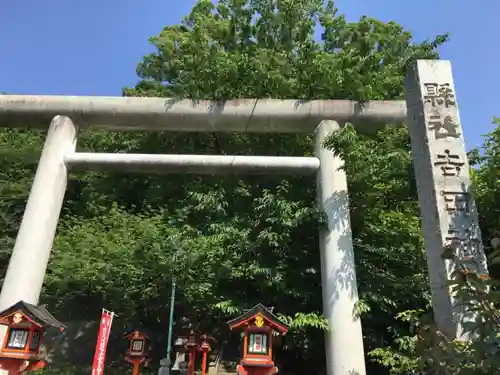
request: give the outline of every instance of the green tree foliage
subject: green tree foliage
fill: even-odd
[[[498,308],[500,300],[498,277],[498,268],[500,252],[499,224],[497,212],[499,192],[498,172],[500,149],[500,120],[494,118],[495,129],[486,135],[482,148],[472,150],[469,154],[470,163],[475,167],[471,171],[475,186],[475,197],[479,212],[485,250],[490,260],[490,270],[492,278],[484,281],[470,274],[466,279],[458,273],[453,276],[452,286],[457,298],[467,311],[475,314],[477,318],[463,325],[472,340],[468,342],[447,339],[437,329],[433,323],[431,309],[414,309],[399,313],[395,319],[410,324],[410,335],[396,337],[391,347],[379,347],[369,354],[389,369],[391,374],[454,375],[464,375],[479,374],[490,375],[498,373],[500,344],[500,312]]]
[[[476,199],[480,215],[482,234],[488,249],[499,246],[498,239],[500,236],[500,218],[499,214],[500,206],[500,119],[495,117],[493,121],[494,127],[493,131],[486,135],[483,145],[480,149],[473,150],[470,154],[470,160],[476,167],[472,175],[474,179]],[[491,265],[491,271],[495,279],[500,279],[500,270],[497,263]]]
[[[36,167],[39,156],[44,134],[40,132],[30,131],[31,132],[20,131],[16,129],[2,129],[0,132],[0,193],[2,198],[0,200],[0,218],[1,222],[0,237],[0,258],[2,261],[0,264],[2,275],[4,275],[17,232],[21,221],[24,208]]]
[[[317,373],[323,362],[321,303],[317,227],[321,219],[315,204],[315,185],[311,178],[266,176],[161,176],[129,175],[118,171],[113,173],[73,173],[47,278],[44,300],[68,318],[96,319],[98,305],[113,309],[132,322],[166,331],[170,279],[177,277],[179,289],[175,315],[198,323],[200,328],[223,339],[226,332],[225,320],[257,302],[273,305],[294,328],[282,355],[283,367],[293,373]],[[137,72],[141,80],[134,88],[124,89],[124,95],[224,100],[242,98],[346,99],[362,101],[373,99],[402,99],[405,66],[414,58],[438,58],[436,48],[448,38],[444,35],[418,44],[397,22],[384,23],[365,16],[357,22],[348,22],[331,3],[318,0],[221,0],[217,3],[201,0],[180,24],[169,26],[150,40],[156,49],[139,64]],[[367,350],[394,345],[396,340],[408,334],[408,323],[392,318],[400,311],[426,308],[429,298],[407,131],[390,126],[371,137],[359,135],[349,127],[329,140],[329,146],[346,159],[361,302],[358,310],[362,314]],[[183,153],[298,156],[312,155],[311,136],[228,134],[124,134],[83,131],[79,139],[79,150],[107,152]],[[1,136],[2,162],[2,255],[10,251],[34,169],[36,156],[24,161],[24,155],[38,155],[43,133],[3,131]],[[371,371],[383,371],[374,364]]]
[[[341,133],[330,137],[327,145],[344,158],[349,185],[351,208],[351,217],[358,268],[361,300],[365,301],[370,311],[363,316],[363,327],[366,334],[365,341],[371,348],[387,345],[406,331],[407,325],[396,320],[392,322],[393,312],[426,307],[430,299],[425,256],[420,230],[419,208],[416,193],[408,134],[405,128],[387,127],[379,132],[374,138],[357,134],[352,127],[346,126]]]
[[[473,275],[469,275],[466,280],[457,274],[454,281],[452,289],[468,313],[473,313],[475,318],[464,323],[463,327],[470,340],[460,339],[450,339],[444,336],[437,328],[433,322],[431,311],[419,309],[406,311],[397,315],[396,319],[407,322],[411,328],[409,335],[396,338],[392,347],[376,348],[369,354],[387,368],[391,374],[448,375],[468,375],[477,374],[492,375],[497,373],[499,364],[500,338],[500,312],[498,308],[500,297],[498,290],[498,282],[493,280],[482,280]],[[492,257],[493,261],[498,261],[498,249],[496,249],[496,256]]]

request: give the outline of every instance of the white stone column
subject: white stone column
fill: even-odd
[[[328,222],[325,227],[320,228],[320,242],[323,306],[324,314],[330,324],[330,329],[325,338],[327,375],[362,375],[366,374],[361,320],[354,313],[358,295],[349,211],[349,202],[346,176],[344,171],[340,169],[343,165],[343,161],[331,152],[323,147],[324,140],[332,132],[339,130],[339,124],[334,121],[322,121],[315,131],[315,154],[320,160],[320,169],[317,176],[317,197],[320,207],[327,214]]]
[[[458,265],[463,271],[476,273],[482,277],[487,277],[488,273],[478,222],[478,217],[471,191],[471,180],[461,124],[450,62],[443,60],[418,60],[408,70],[405,85],[409,128],[414,166],[421,212],[422,228],[426,247],[435,321],[439,329],[450,338],[462,338],[461,322],[464,318],[463,311],[457,309],[455,299],[448,284],[452,272]],[[455,259],[447,259],[451,256]]]
[[[50,254],[67,185],[67,171],[63,161],[64,153],[75,152],[77,130],[69,117],[57,116],[51,122],[27,203],[0,295],[0,311],[21,300],[33,304],[38,304],[39,298]]]

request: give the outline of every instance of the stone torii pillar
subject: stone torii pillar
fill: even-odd
[[[68,173],[63,159],[66,152],[74,152],[76,148],[77,129],[69,117],[57,116],[51,122],[27,203],[3,284],[0,296],[0,310],[7,308],[20,300],[37,305],[52,247],[55,233],[66,190]]]
[[[75,151],[77,131],[76,127],[68,117],[62,116],[56,116],[51,122],[27,203],[3,284],[0,296],[0,311],[22,300],[37,306],[45,274],[67,185],[67,170],[63,160],[65,153],[69,151]],[[0,325],[0,345],[3,345],[7,327]],[[0,375],[10,375],[9,371],[0,368]]]
[[[339,124],[334,121],[327,120],[321,122],[315,133],[315,154],[320,160],[320,167],[317,177],[317,197],[318,203],[323,211],[327,216],[327,226],[320,229],[319,237],[320,243],[323,310],[331,329],[325,335],[325,343],[327,375],[366,375],[361,320],[355,315],[355,305],[358,300],[358,296],[351,228],[349,210],[349,202],[346,175],[342,169],[343,161],[328,150],[323,147],[325,138],[331,133],[340,129]]]

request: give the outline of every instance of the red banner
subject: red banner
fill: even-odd
[[[103,309],[100,323],[99,330],[93,363],[92,370],[92,375],[104,375],[104,366],[106,354],[106,351],[114,313]]]

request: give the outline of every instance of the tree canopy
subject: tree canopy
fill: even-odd
[[[96,319],[96,309],[104,305],[132,323],[166,333],[171,279],[175,276],[179,288],[175,308],[177,329],[183,317],[224,341],[227,337],[224,321],[258,302],[272,305],[293,326],[279,359],[286,374],[317,373],[324,367],[323,332],[327,325],[321,315],[321,292],[317,226],[323,220],[316,206],[314,181],[308,177],[248,176],[181,176],[131,175],[118,171],[111,173],[86,172],[72,174],[42,298],[65,319]],[[348,22],[331,1],[313,0],[221,0],[217,1],[201,0],[179,24],[168,26],[149,40],[156,50],[139,62],[137,86],[123,89],[124,96],[153,96],[224,101],[229,99],[246,98],[385,100],[402,99],[406,65],[415,58],[439,58],[437,48],[449,38],[444,34],[419,43],[400,24],[363,17],[358,22]],[[408,134],[405,128],[388,125],[373,136],[358,134],[349,126],[329,140],[328,146],[346,160],[360,299],[358,309],[362,319],[370,374],[404,373],[415,365],[401,350],[411,347],[411,324],[394,316],[406,310],[429,310],[429,289]],[[125,133],[81,131],[78,150],[111,152],[310,156],[314,145],[309,135]],[[1,167],[0,171],[3,272],[13,244],[44,137],[43,132],[4,129],[0,133]],[[498,173],[500,137],[497,131],[486,138],[484,156],[474,155],[482,163],[475,173],[479,207],[486,240],[498,235]]]

